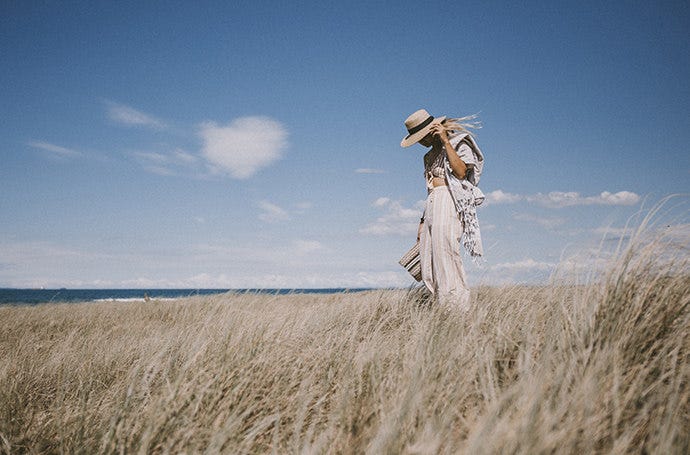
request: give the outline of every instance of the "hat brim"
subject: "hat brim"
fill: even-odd
[[[413,134],[406,136],[401,142],[401,147],[408,147],[416,143],[427,135],[429,131],[434,124],[439,123],[445,120],[447,116],[441,116],[434,119],[431,123],[421,130]]]

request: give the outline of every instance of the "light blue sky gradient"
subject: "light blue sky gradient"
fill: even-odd
[[[422,106],[435,115],[479,114],[484,126],[476,137],[487,158],[481,186],[489,198],[479,212],[486,253],[485,265],[466,264],[472,285],[546,280],[556,263],[591,269],[605,229],[615,238],[630,219],[671,193],[690,193],[690,7],[687,2],[165,2],[2,2],[0,17],[0,287],[337,287],[406,286],[412,282],[396,261],[412,245],[425,193],[421,146],[400,149],[404,117]],[[688,239],[687,206],[674,204],[667,213],[675,235]]]

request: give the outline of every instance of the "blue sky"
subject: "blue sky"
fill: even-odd
[[[484,125],[476,137],[487,158],[481,188],[489,196],[479,212],[487,258],[483,265],[466,264],[472,285],[545,280],[555,264],[569,263],[588,268],[606,230],[616,239],[627,222],[670,194],[690,192],[690,7],[687,2],[175,2],[101,2],[11,1],[0,4],[0,270],[0,287],[350,287],[405,286],[412,282],[396,261],[413,243],[425,193],[421,146],[400,149],[404,118],[419,107],[449,117],[478,113]],[[667,212],[675,233],[688,239],[687,205],[675,203]]]

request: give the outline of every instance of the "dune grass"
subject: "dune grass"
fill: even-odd
[[[277,295],[237,294],[190,298],[172,302],[56,304],[0,308],[0,451],[7,453],[403,453],[415,454],[458,453],[687,453],[690,449],[690,281],[685,260],[661,264],[642,247],[628,250],[596,284],[529,287],[484,287],[474,290],[472,309],[464,314],[439,309],[421,290],[374,291],[328,295]]]

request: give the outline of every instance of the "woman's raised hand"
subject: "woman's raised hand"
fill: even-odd
[[[441,123],[433,123],[430,129],[430,133],[437,139],[443,142],[449,139],[448,138],[447,132],[443,124]]]

